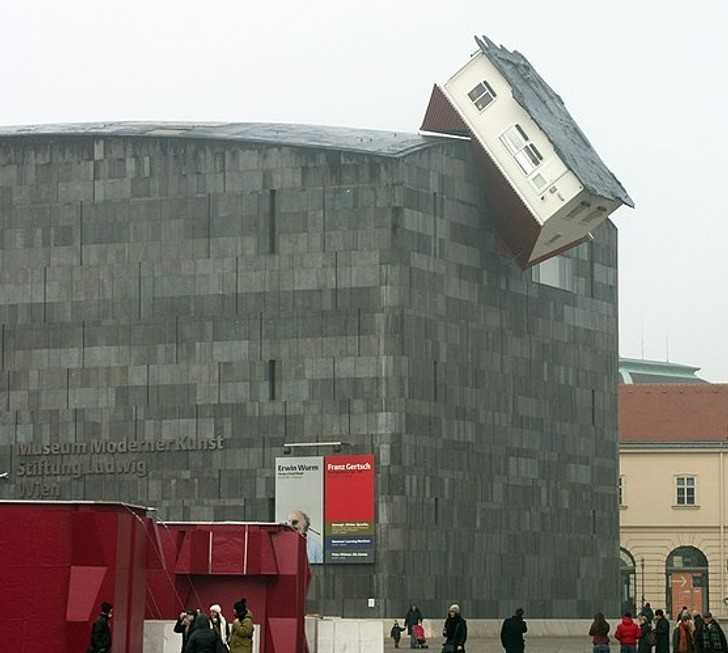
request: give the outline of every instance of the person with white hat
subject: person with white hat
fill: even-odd
[[[443,646],[442,653],[464,653],[467,636],[467,625],[466,621],[461,615],[460,605],[454,604],[448,608],[448,615],[443,628],[443,637],[445,637],[445,642]]]
[[[211,628],[216,631],[226,650],[229,650],[228,642],[230,634],[229,627],[222,613],[222,607],[218,604],[214,604],[209,607],[210,619]]]

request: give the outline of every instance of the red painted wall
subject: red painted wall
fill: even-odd
[[[144,598],[146,584],[145,565],[147,532],[151,523],[144,510],[120,504],[9,502],[0,502],[0,549],[4,563],[0,567],[0,639],[3,643],[2,649],[14,653],[46,653],[50,651],[85,651],[89,643],[91,627],[98,614],[101,601],[108,601],[114,605],[112,624],[114,653],[141,653],[143,640]]]
[[[261,625],[261,651],[268,653],[305,653],[304,608],[310,576],[304,538],[288,526],[249,524],[158,524],[146,516],[146,510],[122,504],[0,501],[0,615],[0,650],[15,653],[84,652],[89,643],[91,629],[103,600],[113,604],[113,653],[142,653],[144,619],[175,619],[185,607],[207,610],[212,603],[220,603],[227,618],[232,619],[232,604],[245,596],[256,623]]]
[[[185,608],[200,609],[207,612],[210,605],[219,603],[228,621],[233,620],[232,607],[235,602],[244,597],[256,623],[261,625],[261,651],[268,653],[306,653],[304,622],[305,600],[310,576],[304,539],[290,527],[275,525],[209,523],[160,523],[157,529],[157,544],[148,551],[148,584],[146,614],[147,619],[175,619]]]

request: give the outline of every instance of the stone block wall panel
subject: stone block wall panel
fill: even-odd
[[[167,520],[270,520],[274,513],[274,460],[285,441],[346,441],[354,452],[374,452],[378,458],[377,557],[375,566],[315,568],[310,610],[349,617],[395,615],[414,600],[434,618],[456,599],[472,617],[498,617],[520,605],[533,617],[583,617],[618,609],[617,446],[616,426],[617,322],[616,231],[611,222],[599,228],[593,241],[565,254],[575,262],[575,293],[537,284],[515,264],[495,235],[495,207],[475,172],[468,143],[440,140],[414,153],[390,156],[279,145],[182,139],[72,136],[0,138],[0,469],[12,472],[0,493],[7,498],[105,499],[157,506]]]

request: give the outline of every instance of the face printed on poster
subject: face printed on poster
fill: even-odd
[[[276,459],[276,521],[288,524],[306,537],[308,559],[310,564],[359,564],[374,563],[375,536],[374,513],[374,457],[370,455],[336,455],[323,457],[280,457]]]
[[[323,534],[323,459],[319,457],[278,457],[276,461],[276,521],[288,524],[300,532],[306,539],[308,559],[310,564],[322,564],[324,560],[322,532]]]

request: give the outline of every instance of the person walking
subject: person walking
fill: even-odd
[[[191,629],[196,615],[196,610],[188,609],[180,614],[174,628],[174,632],[182,635],[181,653],[184,653],[185,648],[188,641]]]
[[[646,618],[647,623],[652,624],[654,617],[654,613],[649,602],[646,602],[640,611],[639,616]]]
[[[655,638],[655,653],[670,653],[670,624],[662,609],[657,609],[655,612],[655,622],[654,626]]]
[[[641,635],[641,629],[633,620],[631,612],[627,611],[623,616],[622,620],[615,632],[615,637],[620,643],[621,653],[636,653],[636,645]]]
[[[230,653],[252,653],[252,640],[254,632],[254,625],[252,612],[247,609],[247,602],[244,598],[234,604],[233,609],[235,617],[231,629],[229,643]]]
[[[390,636],[394,643],[394,647],[398,649],[401,638],[401,633],[406,629],[400,626],[398,620],[395,620],[390,632]]]
[[[638,653],[652,653],[652,649],[655,644],[655,635],[652,629],[652,625],[645,615],[641,614],[639,618],[640,635],[638,643]]]
[[[112,615],[112,605],[107,602],[102,602],[100,609],[100,614],[94,623],[91,631],[90,644],[86,653],[110,653],[112,644],[112,636],[110,622]]]
[[[726,637],[722,628],[718,622],[714,620],[711,612],[705,612],[703,616],[702,647],[703,653],[728,653],[728,644],[726,641]]]
[[[693,626],[689,614],[683,612],[681,617],[673,631],[673,649],[674,653],[695,653],[695,648],[693,634]]]
[[[523,617],[524,615],[524,610],[520,608],[515,611],[513,616],[505,619],[502,625],[500,636],[501,642],[503,647],[507,653],[523,653],[525,646],[524,634],[527,633],[527,624]]]
[[[467,625],[466,621],[461,615],[459,604],[454,604],[449,607],[447,617],[443,629],[443,636],[445,640],[442,651],[442,653],[464,653],[467,639]]]
[[[212,604],[209,609],[209,616],[212,627],[217,633],[224,645],[226,650],[228,649],[228,642],[230,634],[229,626],[222,613],[222,607],[218,604]]]
[[[422,613],[415,604],[411,604],[409,609],[405,616],[404,625],[407,630],[407,633],[410,638],[410,648],[417,648],[417,644],[416,639],[413,633],[413,626],[423,619]]]
[[[593,653],[609,653],[609,639],[608,635],[610,627],[607,621],[606,621],[603,613],[599,612],[594,615],[594,620],[589,631],[589,635],[592,639],[593,649]]]

